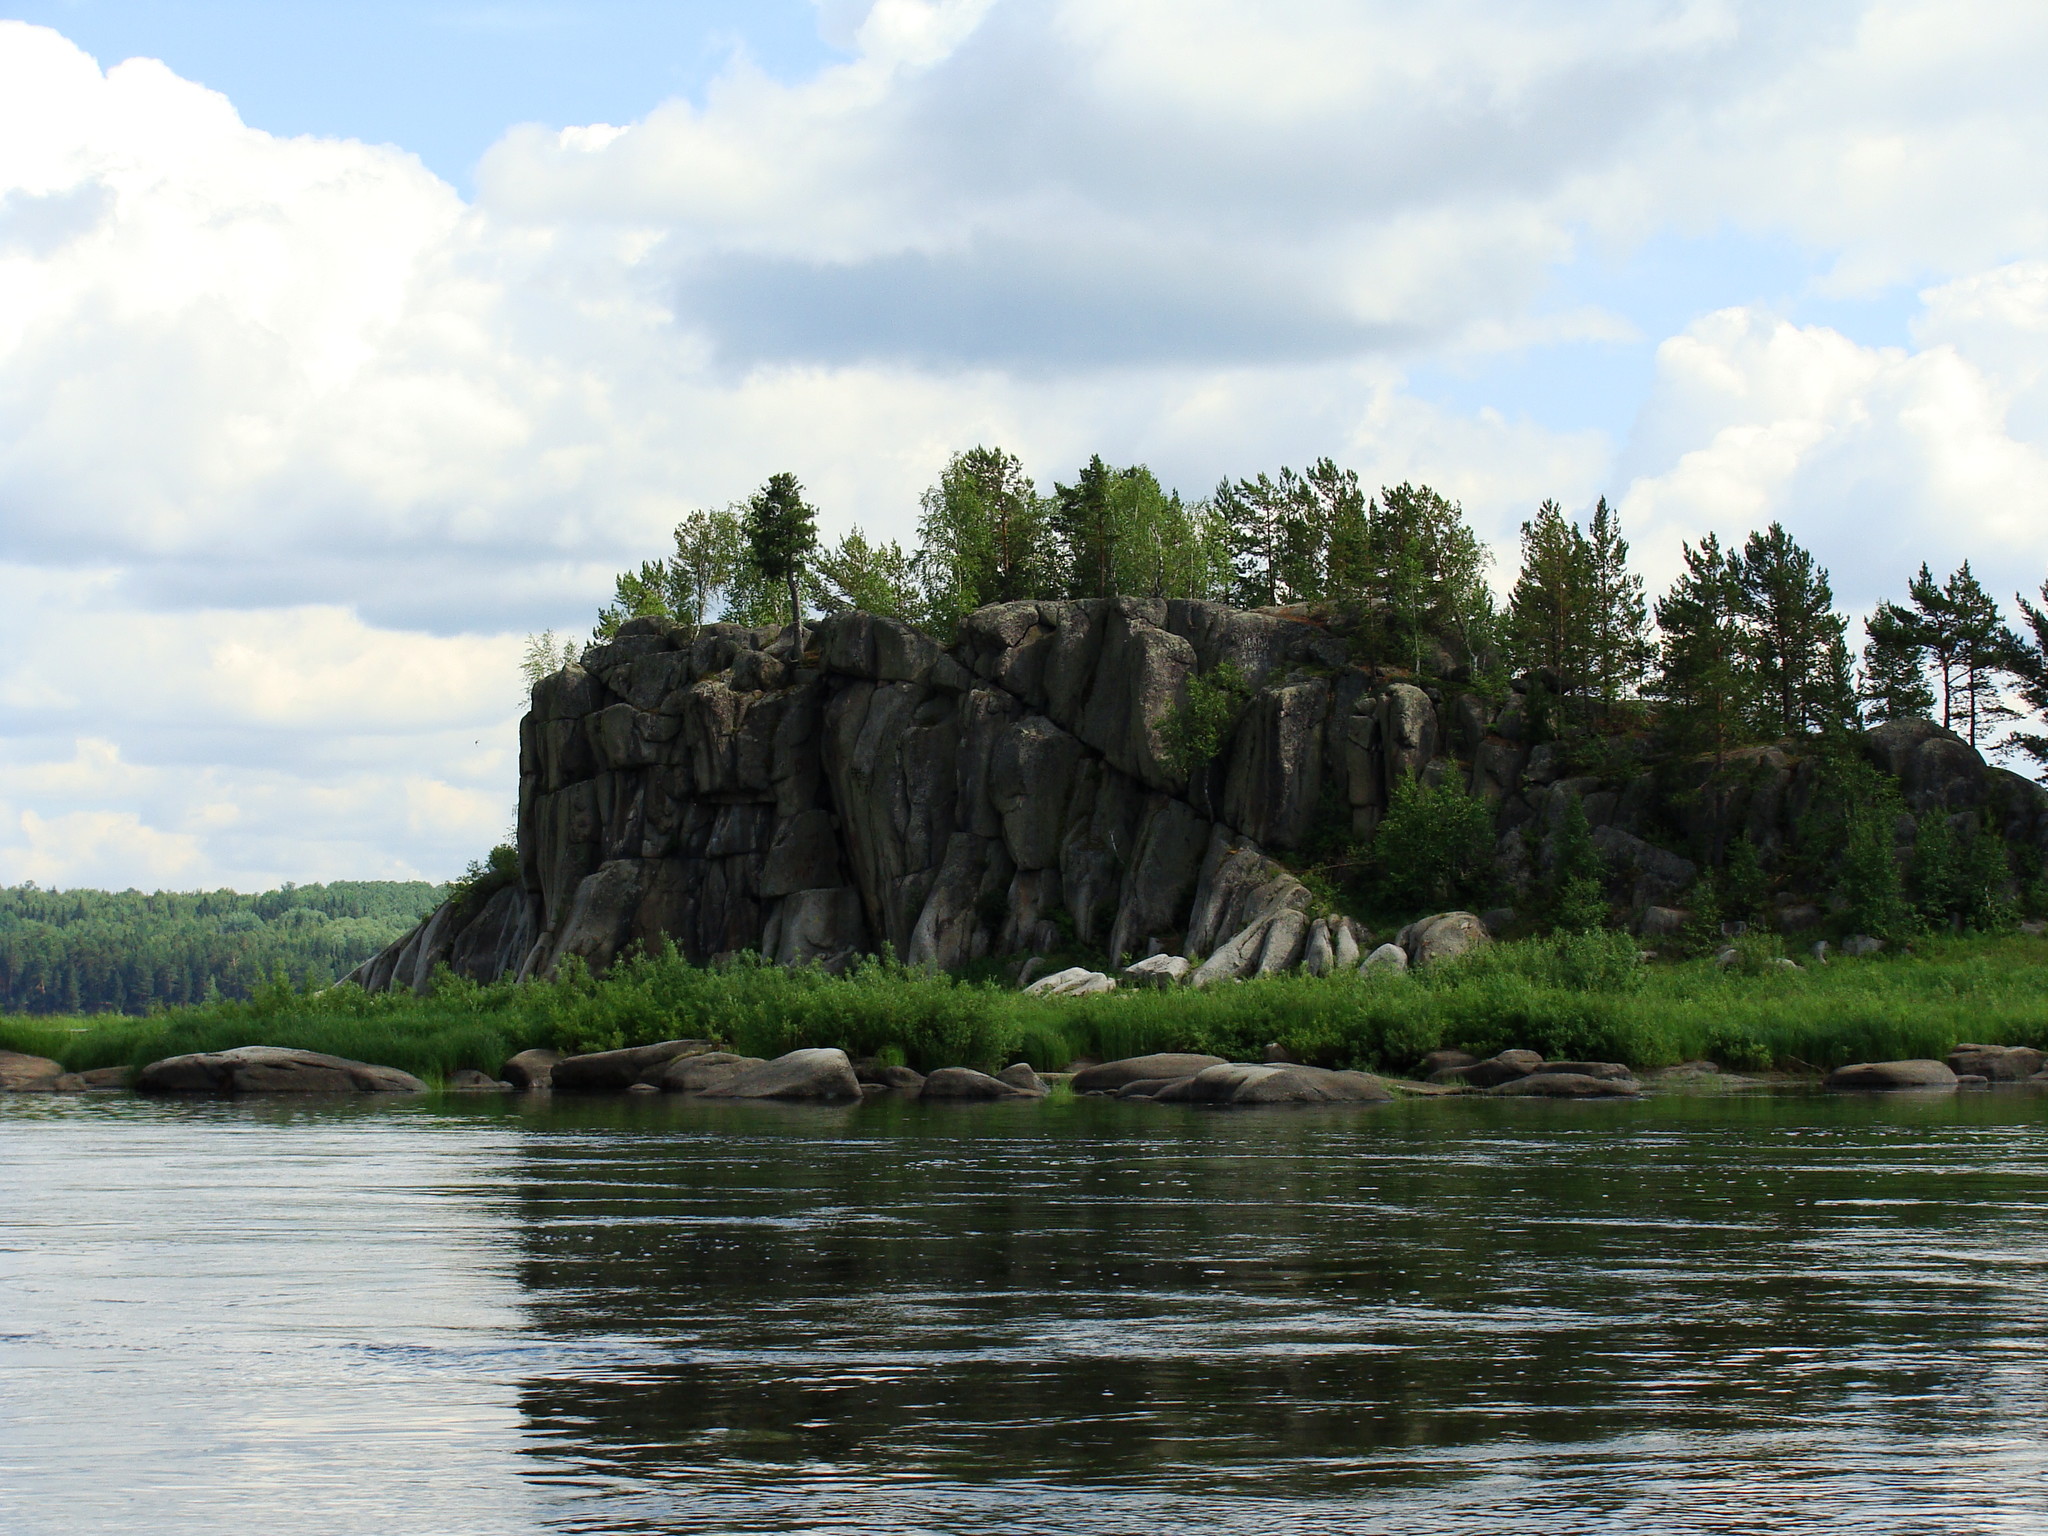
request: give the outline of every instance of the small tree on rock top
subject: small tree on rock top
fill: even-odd
[[[800,583],[807,561],[816,547],[815,511],[803,498],[802,487],[791,472],[776,473],[748,502],[743,521],[753,563],[764,581],[787,587],[797,655],[801,656],[804,642]]]

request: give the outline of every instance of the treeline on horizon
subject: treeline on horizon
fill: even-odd
[[[1097,456],[1043,495],[1013,453],[980,446],[955,455],[922,498],[916,548],[869,540],[858,527],[826,547],[794,476],[777,474],[747,502],[687,516],[674,530],[674,553],[622,574],[592,633],[601,642],[632,616],[764,624],[853,609],[901,619],[945,639],[973,609],[1000,601],[1128,596],[1209,599],[1244,608],[1323,602],[1353,607],[1369,659],[1425,674],[1446,644],[1461,652],[1479,691],[1503,696],[1512,677],[1535,679],[1540,701],[1560,701],[1555,730],[1652,728],[1668,750],[1695,752],[1850,730],[1902,716],[1929,715],[1973,744],[2048,768],[2048,736],[2015,727],[2048,712],[2048,611],[2017,595],[2012,623],[1966,562],[1943,579],[1923,563],[1866,621],[1860,657],[1849,648],[1850,619],[1836,608],[1828,571],[1777,522],[1726,549],[1712,533],[1683,549],[1683,571],[1667,593],[1650,600],[1615,511],[1603,497],[1582,524],[1548,500],[1521,526],[1519,574],[1504,605],[1486,578],[1492,556],[1455,503],[1428,487],[1403,484],[1372,493],[1332,460],[1224,483],[1198,502],[1165,490],[1146,466],[1113,467]],[[580,656],[582,644],[546,633],[530,639],[525,669],[533,680]]]
[[[191,893],[41,889],[33,883],[0,888],[0,1012],[36,1014],[143,1013],[157,1007],[246,998],[281,972],[301,987],[328,983],[408,930],[447,893],[446,886],[416,881],[291,885],[254,895],[225,890]]]

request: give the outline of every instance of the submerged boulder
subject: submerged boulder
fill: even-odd
[[[837,1048],[810,1048],[790,1052],[773,1060],[749,1066],[718,1087],[703,1090],[702,1098],[766,1099],[825,1101],[855,1100],[863,1096],[848,1056]]]
[[[1154,1101],[1240,1105],[1386,1102],[1394,1095],[1371,1074],[1329,1070],[1295,1064],[1220,1063],[1163,1087],[1153,1094]]]
[[[1070,1085],[1075,1093],[1114,1093],[1130,1083],[1145,1079],[1170,1080],[1192,1076],[1208,1067],[1225,1064],[1219,1056],[1190,1053],[1156,1053],[1107,1062],[1085,1068],[1074,1076]]]
[[[136,1079],[135,1089],[143,1094],[221,1096],[258,1093],[426,1092],[426,1083],[401,1070],[320,1053],[279,1047],[253,1046],[218,1052],[184,1054],[145,1065]]]
[[[1829,1089],[1875,1091],[1918,1090],[1953,1090],[1957,1085],[1957,1075],[1946,1063],[1929,1059],[1911,1059],[1898,1061],[1844,1065],[1829,1074],[1823,1085]]]
[[[1640,1084],[1624,1070],[1621,1076],[1597,1076],[1581,1071],[1572,1071],[1546,1066],[1543,1070],[1500,1083],[1487,1091],[1493,1096],[1527,1096],[1561,1098],[1585,1098],[1635,1096],[1641,1092]]]

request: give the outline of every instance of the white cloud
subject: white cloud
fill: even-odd
[[[2033,266],[1978,277],[1927,294],[1921,349],[1863,347],[1824,327],[1801,327],[1750,309],[1710,315],[1659,348],[1657,383],[1626,459],[1654,467],[1632,479],[1623,506],[1660,576],[1675,572],[1678,542],[1712,528],[1727,541],[1777,518],[1831,566],[1838,598],[1857,609],[1899,591],[1922,559],[1946,573],[1967,557],[1994,592],[2034,591],[2048,570],[2048,461],[2039,435],[2015,436],[2012,404],[2038,387],[2043,353],[2014,344],[2029,326],[2039,329],[2048,286]],[[1986,325],[1985,316],[2003,311],[2008,322]]]
[[[699,105],[672,101],[635,123],[513,129],[485,160],[472,204],[399,150],[252,131],[226,100],[145,59],[103,69],[53,32],[0,21],[0,879],[37,869],[114,882],[125,845],[137,878],[246,879],[454,869],[504,827],[519,631],[584,623],[619,565],[657,548],[674,517],[794,467],[838,526],[906,537],[920,489],[951,450],[999,440],[1050,480],[1098,449],[1198,492],[1219,477],[1336,451],[1372,480],[1425,479],[1460,497],[1500,544],[1544,494],[1578,505],[1619,486],[1653,575],[1666,575],[1679,539],[1783,515],[1861,602],[1917,563],[1973,556],[2002,589],[2038,580],[2048,416],[2048,191],[2041,166],[2048,17],[2036,4],[1916,0],[1455,0],[1450,4],[1121,0],[824,0],[820,25],[853,56],[795,84],[735,62]],[[1569,342],[1635,345],[1625,306],[1550,290],[1591,241],[1614,262],[1649,237],[1736,231],[1808,250],[1812,282],[1834,293],[1926,283],[1910,346],[1879,347],[1751,305],[1703,316],[1661,345],[1650,395],[1630,441],[1418,401],[1407,374]]]

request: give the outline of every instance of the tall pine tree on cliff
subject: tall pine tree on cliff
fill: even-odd
[[[1507,622],[1510,639],[1521,666],[1549,670],[1559,694],[1574,695],[1583,692],[1593,671],[1596,636],[1593,607],[1597,581],[1592,552],[1583,534],[1555,502],[1547,499],[1521,529],[1522,570],[1510,596]]]
[[[1845,621],[1835,612],[1828,573],[1788,534],[1781,523],[1774,522],[1763,533],[1752,533],[1733,566],[1738,606],[1744,622],[1744,658],[1756,681],[1755,729],[1766,735],[1796,735],[1834,725],[1839,713],[1838,678],[1829,664],[1830,654],[1845,633]]]
[[[804,500],[801,486],[792,473],[778,472],[748,502],[743,521],[752,563],[764,582],[787,586],[796,653],[802,655],[804,642],[800,583],[806,563],[816,546],[815,511]]]
[[[1590,575],[1591,680],[1600,697],[1609,705],[1639,691],[1652,658],[1643,578],[1628,569],[1629,544],[1621,534],[1619,517],[1602,496],[1596,505],[1585,540]]]
[[[1696,546],[1682,545],[1683,573],[1656,605],[1656,622],[1661,635],[1654,691],[1665,706],[1661,719],[1666,733],[1680,750],[1712,750],[1718,761],[1739,738],[1750,709],[1752,681],[1742,662],[1743,641],[1734,564],[1711,531]]]

